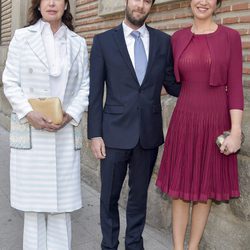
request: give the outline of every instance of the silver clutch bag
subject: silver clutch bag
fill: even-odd
[[[230,131],[224,131],[223,134],[219,135],[216,139],[216,143],[219,148],[220,148],[224,141],[226,137],[230,135]],[[241,145],[244,143],[245,137],[244,133],[242,131],[241,138]]]

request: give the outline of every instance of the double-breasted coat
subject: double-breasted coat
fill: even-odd
[[[64,110],[73,117],[73,120],[63,128],[56,132],[49,132],[35,129],[29,125],[25,117],[28,112],[32,110],[27,98],[51,97],[51,93],[48,63],[38,22],[34,25],[17,30],[10,44],[6,65],[3,75],[4,90],[5,94],[13,109],[11,116],[11,128],[10,139],[11,153],[10,166],[11,204],[14,208],[25,211],[46,212],[69,212],[81,208],[80,167],[81,129],[80,124],[83,112],[88,106],[89,83],[88,62],[88,54],[85,40],[73,32],[68,29],[66,33],[67,49],[67,61],[68,79],[62,104]]]

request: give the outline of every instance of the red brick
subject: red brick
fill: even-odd
[[[216,13],[221,13],[230,12],[231,10],[231,6],[224,6],[226,7],[222,7],[217,10]]]
[[[76,10],[76,13],[82,12],[90,10],[94,10],[98,9],[98,4],[93,4],[89,5],[83,5],[79,6]]]
[[[239,17],[227,17],[229,18],[224,18],[222,21],[223,24],[230,24],[239,23]]]
[[[250,16],[249,15],[247,16],[241,16],[240,18],[240,22],[243,23],[250,23]]]
[[[185,18],[192,17],[191,11],[190,13],[188,13],[182,12],[184,13],[179,13],[175,14],[175,18],[177,19],[181,19]]]
[[[250,68],[243,68],[243,74],[250,75]]]
[[[250,49],[250,42],[242,42],[242,48],[245,49]]]
[[[186,2],[181,2],[180,4],[180,8],[190,7],[190,1],[184,1]]]
[[[246,55],[244,55],[243,58],[244,62],[250,62],[250,54]]]
[[[248,3],[238,3],[240,4],[236,4],[232,5],[232,11],[234,11],[245,10],[250,9],[250,4]]]
[[[76,5],[77,8],[79,5],[88,4],[93,2],[97,2],[97,0],[77,0]]]

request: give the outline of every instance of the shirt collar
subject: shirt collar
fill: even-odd
[[[126,37],[131,36],[131,32],[134,31],[134,30],[127,25],[126,25],[124,21],[123,20],[122,27],[123,25],[124,35]],[[139,31],[141,35],[141,37],[143,37],[147,35],[147,31],[148,31],[145,24],[143,24],[140,28],[135,31]]]
[[[40,20],[40,32],[43,34],[51,34],[55,37],[54,38],[62,39],[66,39],[66,34],[67,28],[65,24],[63,22],[61,26],[56,33],[52,34],[54,33],[52,31],[49,23],[44,21],[41,18]]]
[[[59,29],[54,35],[55,38],[62,39],[66,39],[66,37],[67,31],[66,33],[67,29],[67,26],[64,24],[62,24],[62,25]]]

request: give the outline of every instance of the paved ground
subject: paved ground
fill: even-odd
[[[12,209],[9,204],[9,153],[8,138],[9,134],[7,131],[0,127],[0,250],[22,250],[22,239],[23,217],[22,212]],[[99,215],[99,193],[94,190],[90,187],[83,183],[82,185],[83,201],[84,205],[82,209],[73,213],[72,217],[73,225],[72,223],[73,233],[73,245],[72,250],[100,250],[100,245],[101,237]],[[165,235],[161,232],[148,226],[146,226],[143,237],[145,250],[170,250],[170,242],[167,242]],[[121,233],[119,250],[124,250],[123,241],[123,237],[125,229],[125,215],[124,210],[120,209],[121,213]]]

